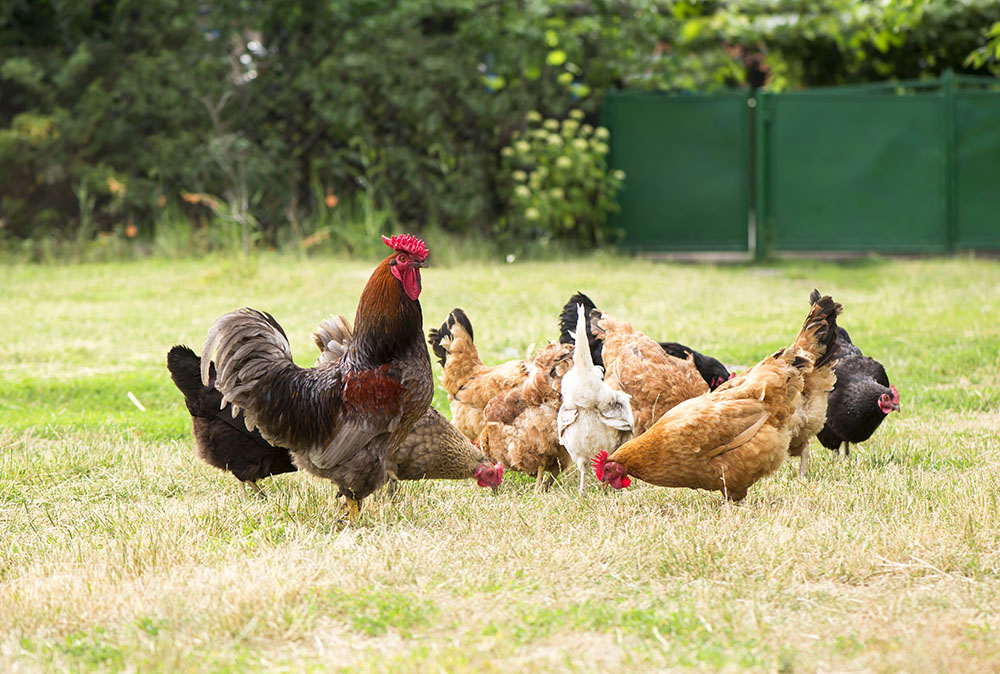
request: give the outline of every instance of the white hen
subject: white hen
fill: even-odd
[[[584,476],[589,470],[591,459],[602,450],[611,453],[632,436],[634,423],[629,394],[613,390],[604,382],[603,368],[593,364],[586,332],[586,319],[584,307],[578,304],[578,320],[575,336],[574,366],[562,379],[562,403],[557,416],[557,424],[560,443],[565,447],[580,472],[580,493],[584,488]]]

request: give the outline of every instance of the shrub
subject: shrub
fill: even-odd
[[[511,143],[501,150],[500,182],[509,210],[498,226],[499,233],[508,238],[525,239],[558,240],[594,246],[612,241],[617,234],[605,226],[608,214],[617,210],[616,196],[626,178],[621,170],[609,170],[606,160],[609,149],[609,133],[607,128],[585,124],[583,111],[573,109],[565,119],[545,118],[535,110],[526,116],[524,129],[513,134]]]

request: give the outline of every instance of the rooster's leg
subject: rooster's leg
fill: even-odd
[[[803,478],[805,477],[808,468],[809,460],[809,449],[807,445],[803,450],[800,456],[799,471],[799,476]]]
[[[345,495],[345,501],[349,519],[349,523],[353,525],[357,522],[360,512],[361,501],[353,499]]]

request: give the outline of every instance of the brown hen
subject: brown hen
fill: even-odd
[[[736,501],[742,500],[753,483],[778,469],[791,447],[800,442],[815,402],[806,392],[808,380],[827,381],[823,370],[833,369],[836,340],[836,317],[842,307],[827,296],[815,302],[794,343],[766,358],[727,386],[681,403],[662,416],[647,432],[618,448],[610,457],[602,451],[594,461],[595,472],[601,481],[619,489],[628,486],[631,476],[658,486],[683,487],[722,491],[727,498]]]
[[[498,461],[505,467],[536,475],[536,489],[541,489],[543,476],[547,472],[554,478],[571,463],[570,455],[559,443],[557,421],[561,401],[560,392],[562,378],[572,366],[573,346],[566,344],[551,343],[538,351],[530,362],[528,377],[520,386],[491,400],[484,411],[485,427],[479,438],[479,444],[491,461]]]
[[[709,387],[695,366],[692,354],[684,360],[667,354],[659,344],[627,323],[595,310],[591,312],[591,328],[596,337],[604,343],[602,348],[605,367],[605,380],[612,389],[622,391],[629,395],[633,413],[635,434],[640,435],[648,429],[665,413],[679,403],[707,392]]]
[[[483,413],[487,404],[498,395],[513,390],[525,381],[528,375],[527,361],[519,360],[506,362],[495,366],[486,366],[480,358],[474,342],[474,335],[471,323],[463,310],[456,307],[440,328],[429,330],[429,341],[443,368],[442,383],[448,395],[453,422],[468,438],[473,440],[479,437],[484,427]]]

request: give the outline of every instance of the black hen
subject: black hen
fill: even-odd
[[[210,366],[210,384],[202,385],[200,370],[200,357],[188,347],[177,345],[170,350],[167,357],[167,367],[176,386],[184,395],[187,407],[192,417],[194,435],[198,456],[208,464],[231,473],[238,479],[249,484],[259,494],[263,494],[256,481],[269,476],[296,471],[287,449],[269,444],[257,430],[249,431],[245,426],[242,411],[233,418],[231,405],[222,406],[222,394],[214,387],[215,373],[214,365]]]
[[[850,444],[864,442],[870,437],[890,412],[900,410],[898,390],[891,385],[883,366],[877,361],[864,355],[858,347],[853,344],[846,330],[838,328],[839,360],[835,366],[836,384],[829,395],[825,427],[816,435],[823,446],[838,453],[843,444],[845,456],[850,455]],[[809,300],[813,303],[820,296],[819,290],[813,290]]]
[[[695,367],[712,390],[730,378],[730,374],[726,367],[718,360],[700,353],[691,348],[675,342],[658,342],[666,353],[677,358],[686,359],[689,354],[693,354]],[[592,300],[582,292],[576,292],[564,306],[560,316],[560,342],[566,344],[574,343],[573,334],[576,328],[577,314],[577,305],[583,305],[587,316],[596,307]],[[587,335],[593,363],[603,367],[602,349],[603,343],[595,338],[588,320],[587,327]]]

